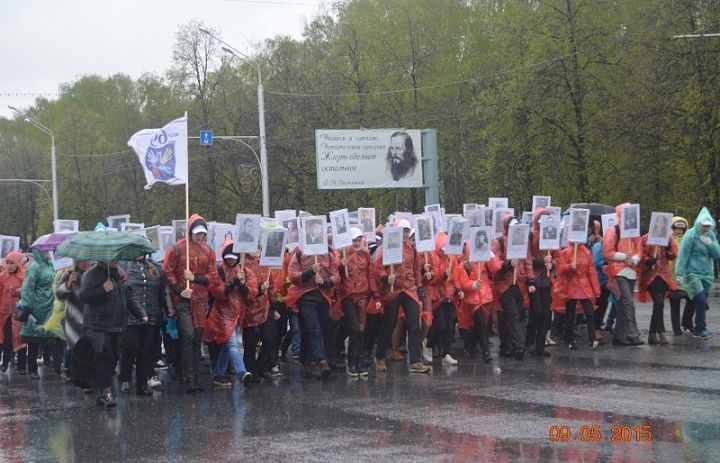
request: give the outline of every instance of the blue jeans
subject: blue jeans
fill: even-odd
[[[326,359],[325,349],[323,343],[323,334],[329,315],[327,307],[318,306],[314,304],[300,302],[300,313],[303,318],[307,334],[308,342],[307,350],[310,362],[318,362]]]
[[[232,362],[233,367],[237,376],[242,376],[246,371],[235,330],[234,329],[231,335],[227,342],[222,346],[218,356],[216,367],[213,373],[214,376],[224,376],[228,368],[229,362]]]
[[[697,293],[693,301],[695,309],[695,325],[694,334],[699,335],[706,331],[707,331],[706,318],[706,312],[708,308],[708,304],[707,301],[708,295],[706,291],[702,291]]]

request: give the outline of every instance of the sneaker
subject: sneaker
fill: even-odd
[[[163,384],[162,383],[157,376],[154,376],[148,380],[148,386],[151,388],[157,388],[161,386]]]
[[[283,376],[278,366],[273,366],[270,371],[271,376],[274,378],[280,378]]]
[[[242,383],[245,388],[249,387],[252,381],[253,377],[251,373],[247,372],[245,372],[242,376]]]
[[[385,359],[375,359],[375,368],[376,372],[386,372],[387,368]]]
[[[549,330],[546,334],[545,345],[548,346],[553,346],[557,344],[552,338],[550,333]]]
[[[451,366],[457,366],[458,362],[457,360],[453,358],[450,354],[446,354],[443,358],[442,360],[442,364],[444,365]]]
[[[393,361],[400,362],[404,362],[405,360],[405,356],[402,355],[399,351],[395,350],[394,349],[391,353],[391,360]]]
[[[40,378],[40,377],[39,373],[35,372],[31,373],[30,374],[30,379],[33,380],[39,380]]]
[[[432,349],[425,346],[423,346],[422,351],[422,361],[427,364],[433,364]]]
[[[666,333],[659,333],[658,336],[658,341],[660,345],[667,345],[669,342],[665,334]]]
[[[574,342],[570,342],[568,346],[569,350],[577,350],[578,348],[577,344]]]
[[[409,368],[409,371],[415,373],[427,373],[431,370],[429,366],[427,366],[420,362],[416,362],[416,363],[411,364]]]
[[[630,346],[640,346],[645,344],[646,343],[638,338],[640,337],[636,338],[628,338],[628,342],[632,345]]]
[[[136,392],[137,396],[151,396],[153,395],[153,391],[147,384],[145,385],[140,387],[136,389]]]
[[[359,376],[359,372],[357,367],[355,363],[350,363],[347,368],[347,374],[352,378],[358,378]]]
[[[483,359],[485,363],[488,363],[492,361],[492,357],[490,352],[488,351],[483,353]]]
[[[232,387],[232,383],[228,377],[224,376],[214,376],[213,379],[213,384],[218,387],[221,388],[230,388]]]
[[[103,408],[108,409],[115,407],[117,405],[112,395],[113,394],[108,394],[98,393],[96,400],[96,405]]]
[[[120,391],[125,394],[128,394],[130,391],[130,386],[129,382],[122,382],[120,387]]]
[[[367,377],[369,375],[368,370],[364,365],[360,364],[358,366],[358,370],[359,376],[363,377]]]
[[[590,342],[589,346],[591,350],[594,350],[598,348],[600,344],[601,343],[597,340],[593,340],[595,341]]]
[[[703,332],[693,334],[694,339],[695,338],[698,338],[703,340],[707,340],[709,337],[709,331],[707,330],[701,331]]]
[[[648,336],[648,345],[655,345],[659,343],[658,336],[654,333],[649,333]]]

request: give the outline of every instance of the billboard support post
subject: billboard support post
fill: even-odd
[[[439,185],[439,168],[437,146],[437,133],[436,129],[425,129],[421,131],[422,145],[422,160],[424,180],[423,186],[425,194],[425,204],[440,204]]]

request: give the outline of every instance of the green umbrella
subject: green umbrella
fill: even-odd
[[[143,255],[155,253],[154,249],[150,246],[150,242],[142,235],[121,232],[101,231],[92,231],[81,233],[65,241],[58,247],[56,255],[73,258],[77,260],[88,260],[105,262],[114,261],[131,261]]]

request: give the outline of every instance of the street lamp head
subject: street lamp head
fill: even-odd
[[[16,107],[9,105],[8,104],[8,108],[15,112],[19,113],[20,112]]]

